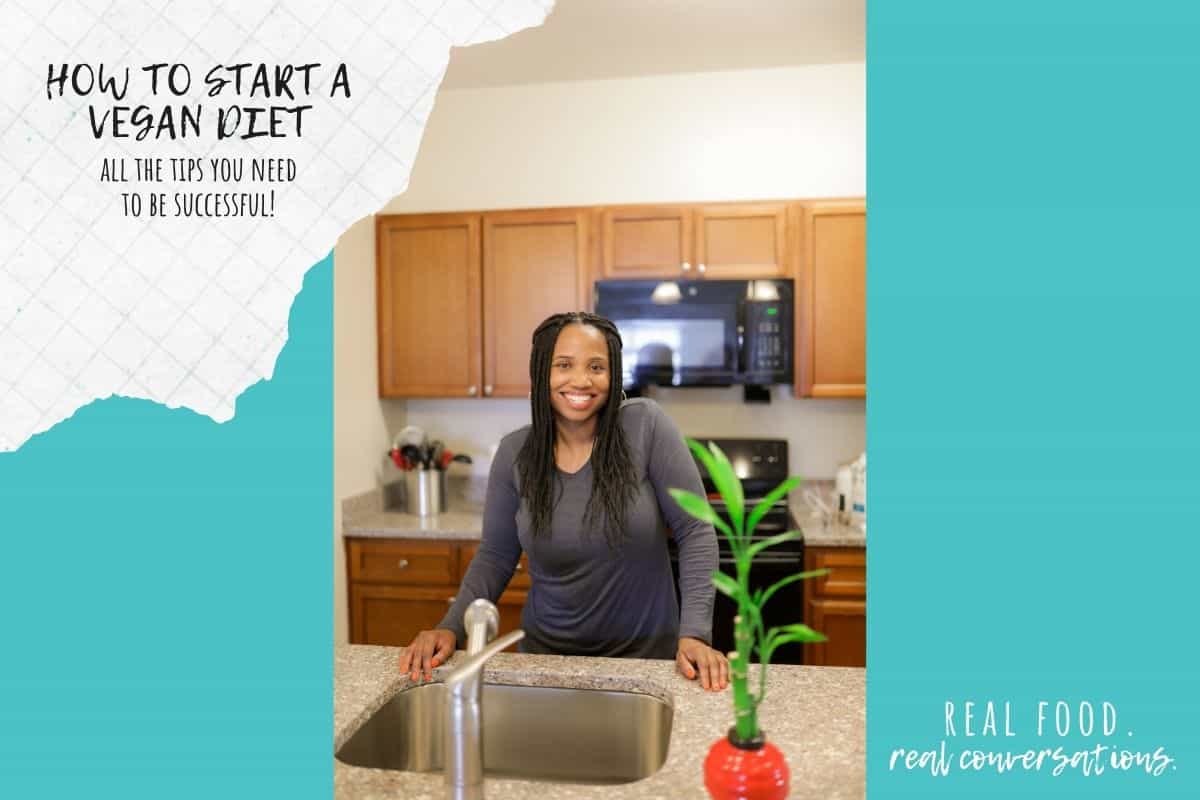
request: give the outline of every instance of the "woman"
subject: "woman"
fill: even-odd
[[[672,486],[703,494],[700,476],[680,433],[658,405],[647,399],[622,400],[621,336],[610,320],[585,312],[552,315],[534,331],[530,361],[532,424],[503,437],[491,466],[484,510],[482,541],[452,606],[437,628],[419,633],[400,658],[400,668],[416,680],[447,660],[466,638],[462,617],[471,601],[481,596],[495,602],[506,588],[523,550],[527,553],[532,585],[522,615],[522,652],[617,657],[674,658],[681,673],[712,691],[727,687],[728,661],[710,646],[714,592],[710,578],[718,563],[714,527],[684,513],[667,492]],[[664,519],[679,548],[682,613],[675,592],[666,544]]]

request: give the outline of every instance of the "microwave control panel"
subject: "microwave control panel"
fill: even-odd
[[[774,381],[791,382],[791,350],[790,346],[792,327],[788,306],[784,304],[768,303],[748,303],[746,307],[745,334],[747,372],[761,374],[770,373]]]

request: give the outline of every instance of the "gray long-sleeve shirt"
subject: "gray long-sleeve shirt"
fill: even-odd
[[[456,601],[438,626],[455,632],[460,646],[465,646],[463,615],[471,600],[482,597],[495,602],[508,585],[523,550],[527,552],[531,585],[521,619],[526,635],[519,648],[524,652],[617,657],[674,658],[679,636],[695,637],[710,643],[714,592],[710,577],[717,566],[717,544],[713,527],[686,514],[668,493],[669,487],[704,494],[698,470],[677,427],[654,401],[642,398],[623,401],[620,418],[639,478],[638,491],[626,517],[627,537],[621,550],[610,550],[602,530],[584,535],[583,518],[592,485],[591,460],[575,473],[557,472],[563,491],[552,513],[550,537],[533,538],[529,510],[521,499],[515,458],[532,427],[527,426],[503,437],[491,467],[487,488],[481,545],[464,576]],[[678,544],[682,614],[677,601],[667,547],[667,526]]]

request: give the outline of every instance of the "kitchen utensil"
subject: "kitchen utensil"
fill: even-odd
[[[425,432],[419,427],[410,425],[402,429],[395,438],[393,446],[401,449],[406,445],[414,445],[421,446],[424,442],[426,438]]]
[[[434,440],[430,446],[430,467],[441,469],[440,464],[444,448],[444,443],[440,440]]]
[[[473,461],[469,455],[465,454],[454,454],[451,460],[457,462],[469,464],[473,464]]]
[[[412,470],[414,466],[410,459],[406,458],[399,449],[393,449],[387,454],[397,469],[404,471]]]
[[[414,469],[421,463],[421,455],[420,450],[416,445],[408,444],[401,447],[401,454],[411,466],[410,468]]]
[[[441,457],[438,462],[437,467],[440,470],[446,470],[453,461],[454,454],[447,450],[442,452]]]

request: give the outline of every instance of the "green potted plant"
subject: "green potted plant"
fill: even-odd
[[[826,641],[826,637],[801,623],[765,629],[761,611],[777,590],[795,581],[826,574],[828,570],[803,571],[783,579],[769,587],[749,590],[749,571],[754,558],[766,548],[799,538],[801,531],[789,531],[757,542],[752,540],[754,528],[771,506],[802,482],[798,476],[783,481],[747,514],[742,486],[724,452],[713,442],[707,448],[690,438],[686,442],[707,471],[728,509],[729,523],[720,517],[704,498],[680,489],[669,489],[671,495],[686,513],[710,523],[727,538],[735,560],[735,576],[716,571],[712,577],[716,589],[737,603],[738,611],[735,621],[735,651],[729,654],[735,723],[726,736],[714,743],[705,761],[705,784],[714,800],[729,798],[785,798],[788,792],[789,770],[781,752],[767,741],[758,724],[757,709],[766,697],[766,676],[771,655],[780,646],[790,643]],[[749,674],[751,655],[756,653],[760,659],[758,691],[752,690]]]

